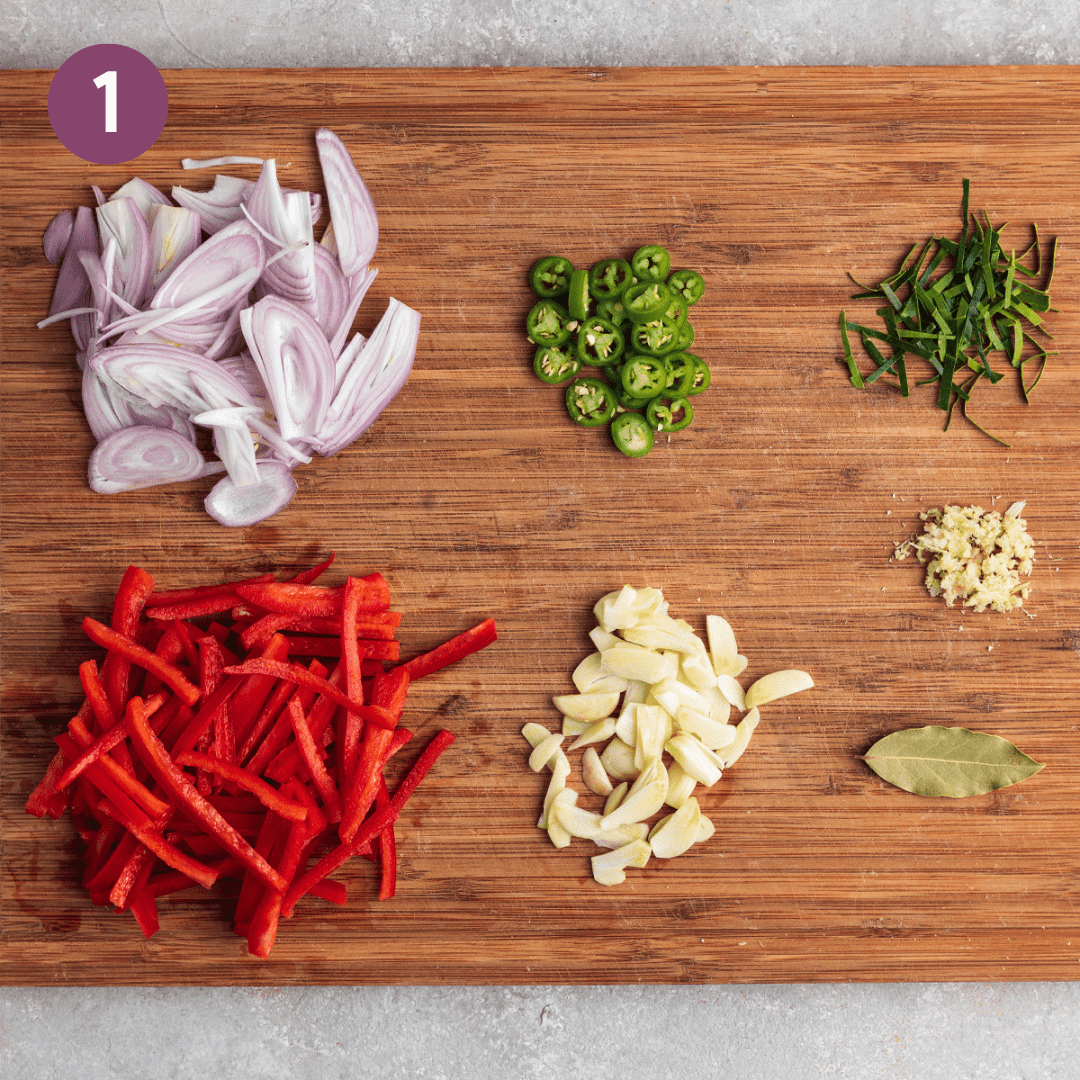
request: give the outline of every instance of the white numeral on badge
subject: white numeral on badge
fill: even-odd
[[[94,79],[94,85],[99,88],[105,87],[105,131],[113,133],[117,132],[117,73],[114,69],[104,72]]]

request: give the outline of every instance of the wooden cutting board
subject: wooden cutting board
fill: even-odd
[[[135,163],[110,168],[77,161],[53,138],[45,108],[50,72],[0,73],[2,140],[3,732],[0,981],[11,984],[561,983],[1045,979],[1080,978],[1079,750],[1080,622],[1077,313],[1080,309],[1080,75],[1074,68],[168,71],[169,121],[158,143]],[[350,866],[346,908],[310,900],[282,930],[269,962],[254,961],[230,929],[228,900],[195,892],[162,902],[162,930],[145,941],[130,918],[92,907],[79,885],[79,848],[69,823],[32,820],[21,809],[79,699],[76,663],[95,653],[78,628],[84,614],[105,617],[125,565],[139,563],[165,588],[300,566],[337,552],[332,580],[380,569],[390,582],[406,655],[494,615],[498,644],[413,688],[405,720],[423,738],[446,725],[459,739],[412,801],[398,831],[402,878],[395,900],[378,903],[370,863]],[[355,324],[369,332],[392,294],[424,313],[420,348],[408,385],[355,447],[297,470],[300,492],[286,512],[259,527],[230,532],[203,514],[204,482],[105,498],[86,488],[87,432],[68,328],[38,329],[56,277],[39,244],[50,217],[138,175],[160,186],[210,186],[211,175],[182,173],[179,159],[237,153],[276,158],[286,186],[319,188],[313,131],[324,124],[341,134],[369,185],[380,213],[379,277]],[[524,722],[559,723],[549,697],[569,691],[598,596],[625,583],[662,587],[674,613],[703,631],[707,612],[727,616],[749,661],[743,683],[782,666],[810,670],[816,689],[768,707],[748,754],[701,798],[718,833],[683,858],[630,872],[626,885],[608,890],[590,880],[587,842],[556,851],[535,826],[545,781],[527,770]],[[972,412],[1008,449],[957,419],[946,433],[928,387],[904,401],[884,386],[856,392],[839,363],[838,311],[874,318],[846,276],[879,279],[925,236],[958,232],[962,178],[972,179],[972,209],[1010,223],[1016,249],[1058,236],[1053,357],[1029,406],[1011,377],[978,395]],[[523,331],[531,261],[553,251],[584,265],[656,241],[705,275],[708,293],[694,313],[698,350],[714,371],[692,427],[633,462],[566,418],[559,392],[536,381]],[[952,502],[1003,508],[1022,498],[1038,554],[1027,612],[973,615],[929,598],[916,563],[890,560],[893,545],[918,529],[920,511]],[[1005,736],[1047,766],[1032,780],[986,797],[931,801],[885,786],[859,758],[885,732],[928,723],[958,724]]]

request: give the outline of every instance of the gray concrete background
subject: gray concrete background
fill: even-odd
[[[736,1077],[740,1080],[808,1080],[821,1077],[944,1080],[1071,1080],[1080,1077],[1080,984],[1017,983],[857,986],[193,989],[0,989],[0,1079],[73,1080],[221,1078],[490,1080]],[[480,0],[445,4],[414,0],[403,6],[343,0],[0,0],[0,57],[5,68],[55,68],[80,47],[103,42],[126,43],[162,67],[697,65],[1080,64],[1080,4],[1075,0],[614,0]]]

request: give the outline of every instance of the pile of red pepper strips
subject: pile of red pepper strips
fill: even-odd
[[[390,610],[389,586],[379,573],[348,578],[336,588],[315,583],[334,561],[329,560],[280,583],[270,574],[224,584],[170,591],[155,590],[152,575],[134,566],[127,568],[114,602],[111,626],[86,617],[82,629],[106,654],[101,666],[89,659],[78,668],[85,701],[56,742],[59,749],[25,808],[33,816],[59,818],[68,810],[87,848],[83,883],[94,903],[130,911],[147,938],[159,929],[157,897],[232,876],[241,880],[233,925],[255,957],[269,956],[280,917],[288,917],[305,894],[344,904],[345,886],[329,877],[356,854],[380,862],[380,900],[394,896],[396,877],[394,822],[410,795],[455,736],[439,730],[391,795],[383,775],[388,759],[413,737],[399,724],[409,684],[491,644],[497,635],[490,618],[433,650],[400,664],[395,633],[402,614]],[[204,630],[192,620],[209,620]]]

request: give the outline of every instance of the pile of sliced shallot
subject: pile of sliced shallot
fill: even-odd
[[[107,197],[95,186],[96,207],[61,211],[47,228],[42,244],[48,259],[60,268],[49,316],[39,327],[70,318],[82,380],[83,408],[97,443],[88,463],[89,484],[96,492],[111,493],[223,474],[204,500],[207,513],[226,526],[248,526],[264,520],[286,507],[298,488],[290,470],[317,455],[332,456],[363,434],[405,383],[415,355],[421,315],[393,297],[369,339],[350,332],[357,310],[377,272],[369,266],[377,245],[378,223],[374,203],[345,146],[333,132],[320,128],[315,136],[331,220],[318,244],[312,231],[322,212],[321,195],[281,188],[273,159],[224,158],[214,162],[183,162],[187,168],[249,161],[263,165],[258,182],[218,175],[211,190],[201,193],[174,186],[170,197],[137,177]],[[213,456],[201,450],[195,433],[199,427],[212,431]]]

